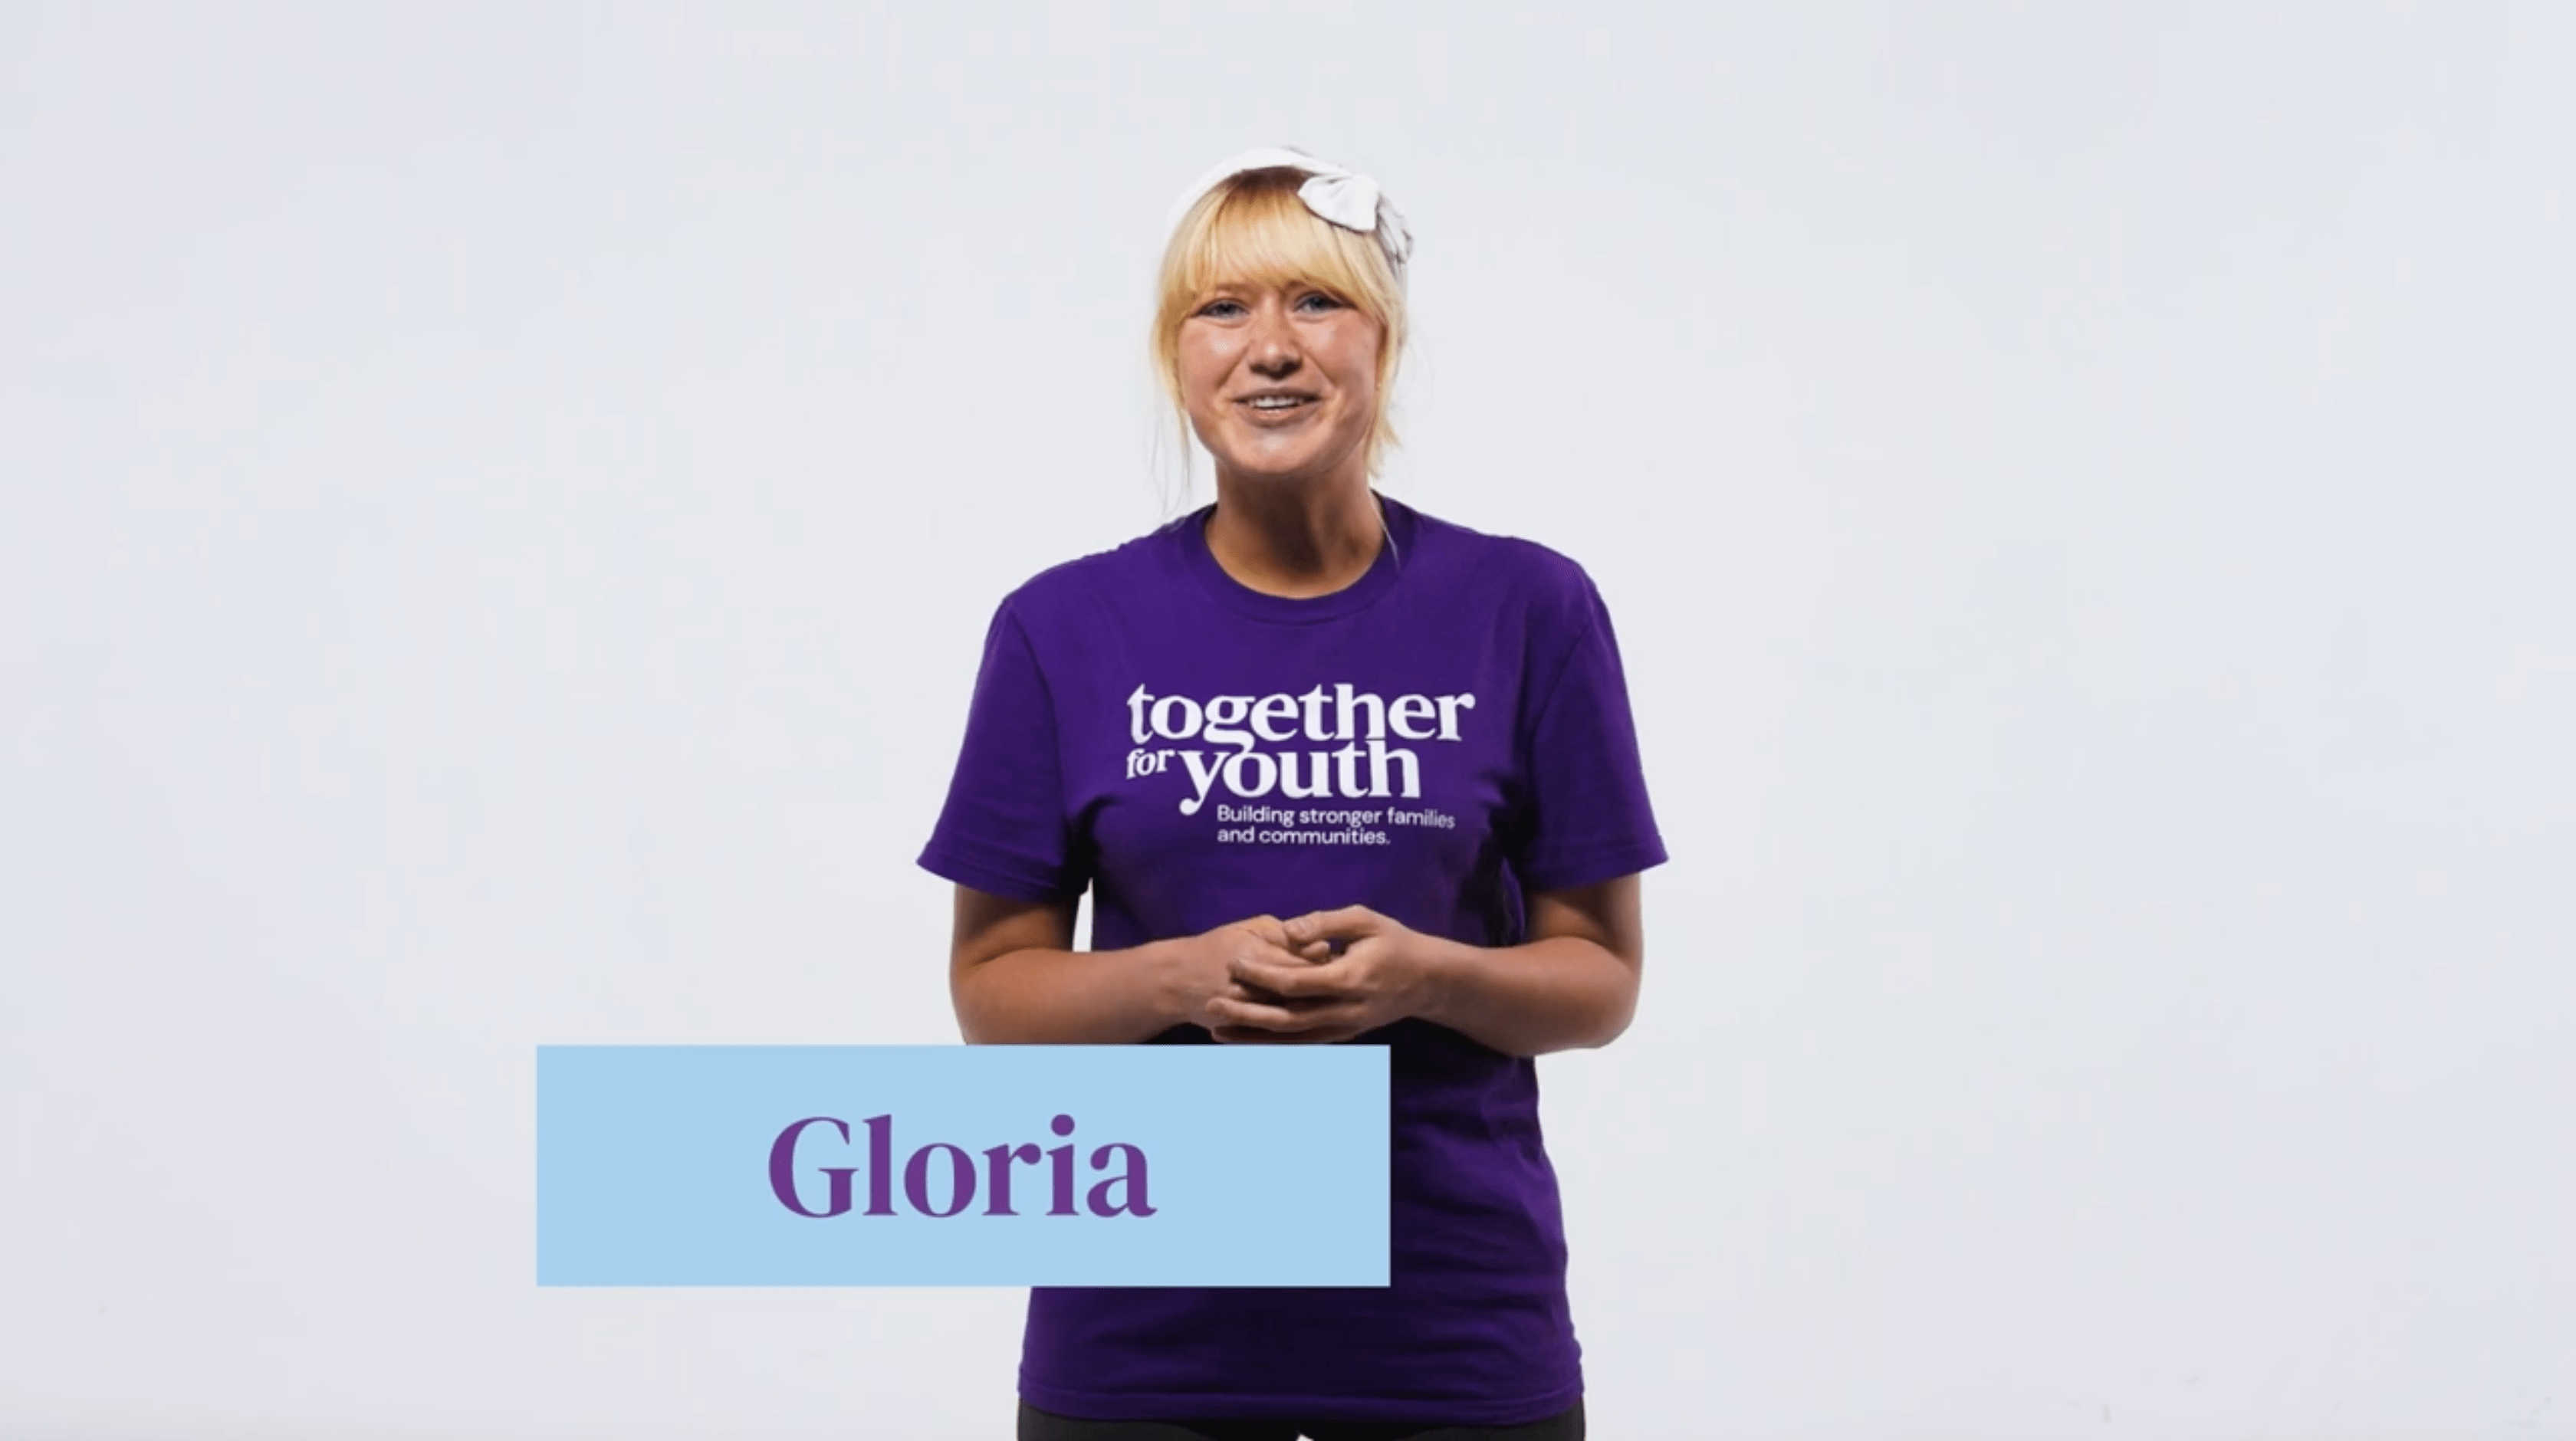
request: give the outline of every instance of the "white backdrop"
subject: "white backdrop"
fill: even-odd
[[[1181,503],[1142,360],[1151,262],[1169,200],[1225,153],[1288,142],[1375,174],[1415,224],[1419,329],[1388,491],[1438,516],[1550,543],[1591,568],[1615,613],[1672,863],[1647,878],[1650,964],[1640,1020],[1614,1047],[1541,1061],[1598,1438],[2576,1438],[2576,583],[2573,17],[2563,7],[1179,5],[8,5],[0,16],[0,1437],[1004,1437],[1024,1292],[1013,1290],[541,1290],[533,1284],[533,1049],[542,1042],[944,1042],[948,886],[911,865],[942,797],[991,607],[1035,569],[1142,533]]]

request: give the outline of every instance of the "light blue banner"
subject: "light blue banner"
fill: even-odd
[[[1389,1051],[1378,1045],[934,1046],[539,1046],[537,1058],[537,1282],[547,1286],[1384,1286],[1388,1284]]]

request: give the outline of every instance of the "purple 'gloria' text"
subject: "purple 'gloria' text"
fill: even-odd
[[[938,1218],[957,1216],[975,1202],[979,1188],[975,1162],[962,1147],[934,1141],[913,1150],[901,1169],[902,1195],[915,1213]],[[852,1142],[849,1124],[837,1118],[816,1115],[791,1123],[775,1139],[769,1154],[769,1179],[774,1195],[791,1213],[819,1219],[844,1215],[853,1210],[857,1166],[816,1166],[827,1181],[827,1201],[821,1210],[808,1206],[796,1187],[798,1146],[810,1127],[827,1127],[845,1148]],[[1015,1165],[1045,1166],[1052,1182],[1050,1216],[1076,1216],[1075,1146],[1065,1143],[1042,1151],[1036,1143],[996,1145],[983,1150],[985,1216],[1014,1216],[1012,1185]],[[1092,1171],[1106,1173],[1089,1187],[1083,1201],[1092,1216],[1154,1215],[1147,1193],[1147,1158],[1138,1146],[1112,1142],[1094,1149],[1090,1159]],[[895,1216],[893,1119],[890,1114],[865,1118],[868,1216]],[[1057,1137],[1070,1137],[1076,1125],[1071,1115],[1057,1114],[1049,1127]]]

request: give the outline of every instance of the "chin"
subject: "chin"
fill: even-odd
[[[1314,454],[1283,456],[1251,452],[1238,452],[1231,460],[1232,468],[1243,475],[1264,479],[1295,479],[1311,475],[1324,467],[1322,457]]]

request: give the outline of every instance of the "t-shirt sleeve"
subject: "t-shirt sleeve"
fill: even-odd
[[[1029,638],[1006,599],[988,629],[960,753],[941,814],[917,863],[926,870],[960,885],[1023,901],[1063,900],[1082,894],[1090,878],[1077,860],[1064,807],[1057,732],[1052,699]]]
[[[1649,801],[1621,659],[1607,607],[1587,575],[1580,581],[1576,639],[1541,701],[1526,744],[1526,807],[1513,866],[1525,890],[1562,889],[1588,885],[1641,871],[1668,860]]]

